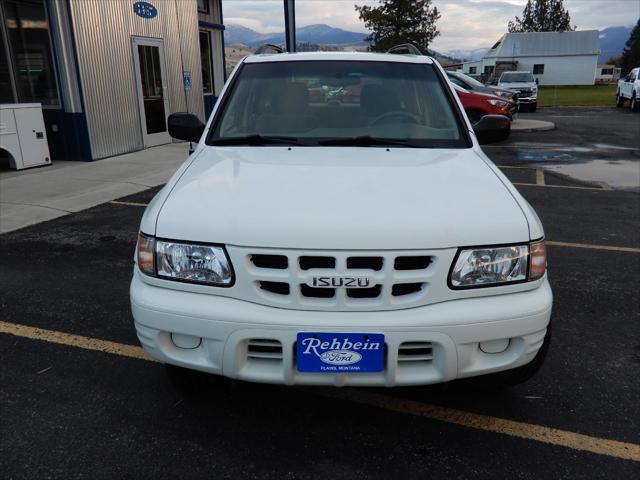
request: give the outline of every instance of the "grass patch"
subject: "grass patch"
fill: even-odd
[[[615,101],[616,85],[595,85],[591,86],[545,86],[539,87],[538,98],[538,106],[546,107],[557,106],[615,106]]]

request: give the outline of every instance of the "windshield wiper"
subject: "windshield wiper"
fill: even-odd
[[[298,138],[282,136],[265,136],[257,134],[237,137],[226,137],[214,139],[210,141],[210,145],[218,145],[222,146],[227,145],[242,145],[257,146],[281,144],[286,145],[302,145]]]
[[[415,148],[419,147],[410,141],[412,140],[399,140],[368,136],[355,136],[357,137],[339,138],[332,138],[318,141],[318,144],[326,146],[359,146],[364,147],[380,145],[387,145],[408,147]]]

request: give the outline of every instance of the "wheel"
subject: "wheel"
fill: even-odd
[[[537,109],[537,102],[536,102],[530,105],[530,112],[535,113]]]
[[[640,102],[638,102],[635,92],[634,92],[631,99],[631,110],[632,112],[636,112],[640,111]]]
[[[483,113],[477,110],[467,110],[466,112],[469,119],[472,125],[474,125],[480,121],[480,120],[484,115]]]
[[[617,92],[616,93],[616,106],[617,108],[621,108],[623,106],[624,102],[624,97],[621,96],[619,91]]]

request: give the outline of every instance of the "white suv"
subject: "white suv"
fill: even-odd
[[[498,134],[509,125],[504,117],[486,116],[473,129],[440,64],[426,56],[333,52],[256,55],[245,58],[234,70],[206,126],[189,114],[175,114],[168,120],[173,137],[199,142],[194,152],[148,206],[141,223],[131,290],[131,305],[138,336],[147,353],[165,364],[248,381],[293,384],[381,386],[420,385],[501,372],[500,379],[513,384],[528,379],[541,365],[549,343],[552,294],[547,278],[543,227],[534,211],[497,167],[482,152],[478,139]],[[338,101],[326,93],[349,86],[350,101]]]

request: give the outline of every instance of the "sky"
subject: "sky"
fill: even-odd
[[[517,15],[521,17],[526,0],[433,0],[433,4],[441,13],[441,17],[437,24],[440,34],[429,47],[441,52],[447,52],[457,50],[470,50],[490,47],[507,30],[507,23]],[[572,24],[577,25],[579,30],[595,29],[599,30],[611,26],[634,26],[640,16],[640,0],[564,0],[565,7],[570,11]],[[377,5],[377,0],[296,0],[296,22],[298,27],[313,24],[322,23],[352,31],[366,31],[353,5]],[[223,0],[224,23],[229,24],[239,24],[260,32],[275,32],[284,30],[283,0]]]

